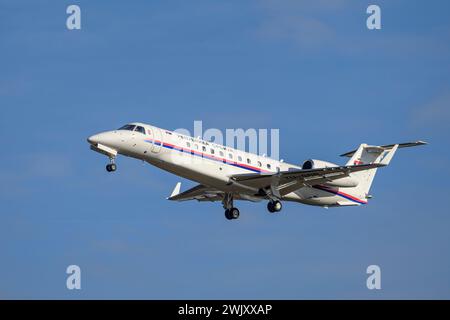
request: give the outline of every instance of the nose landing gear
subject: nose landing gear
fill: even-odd
[[[109,172],[113,172],[116,171],[117,167],[116,164],[109,164],[106,166],[106,170]]]
[[[110,158],[110,164],[106,165],[106,169],[108,172],[112,172],[116,171],[117,167],[115,163],[115,158]]]

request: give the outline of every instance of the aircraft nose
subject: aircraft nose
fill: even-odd
[[[93,135],[87,138],[87,140],[90,144],[94,145],[98,144],[99,140],[100,140],[99,138],[99,134],[94,134],[96,135]]]

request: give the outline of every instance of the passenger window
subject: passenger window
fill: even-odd
[[[229,159],[233,159],[233,156],[230,152],[228,156],[229,156]]]
[[[251,164],[251,162],[250,158],[247,158],[247,163],[250,164]]]
[[[259,160],[258,162],[258,166],[261,167],[262,165],[262,164]]]
[[[224,155],[224,154],[221,150],[220,152],[220,156],[223,157]]]
[[[203,152],[206,152],[206,147],[204,145],[202,148]]]
[[[238,159],[241,163],[242,161],[243,160],[241,156],[238,156]]]
[[[195,149],[198,150],[198,146],[199,145],[195,144]]]
[[[271,166],[268,162],[267,167],[269,169],[271,169]]]
[[[214,154],[215,152],[215,150],[213,149],[209,149],[211,150],[211,154]]]
[[[186,142],[186,145],[189,149],[191,145],[189,142]]]

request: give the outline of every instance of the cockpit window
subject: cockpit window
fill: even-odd
[[[126,124],[128,125],[125,125],[118,129],[119,130],[126,130],[133,131],[136,126],[134,125]]]
[[[135,131],[142,132],[140,133],[145,134],[145,129],[142,127],[141,126],[137,126],[135,130]]]

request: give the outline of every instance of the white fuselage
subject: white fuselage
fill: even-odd
[[[141,123],[133,123],[129,125],[139,126],[144,129],[140,131],[120,130],[107,131],[90,137],[88,140],[91,145],[95,147],[115,150],[117,153],[145,161],[157,167],[182,177],[225,192],[246,194],[255,201],[267,198],[257,196],[255,191],[248,187],[231,182],[229,177],[236,174],[257,173],[275,173],[279,171],[298,170],[302,167],[209,142]],[[362,203],[354,201],[337,188],[330,188],[326,191],[318,187],[306,186],[284,196],[282,200],[302,202],[306,204],[324,206],[357,205]]]

